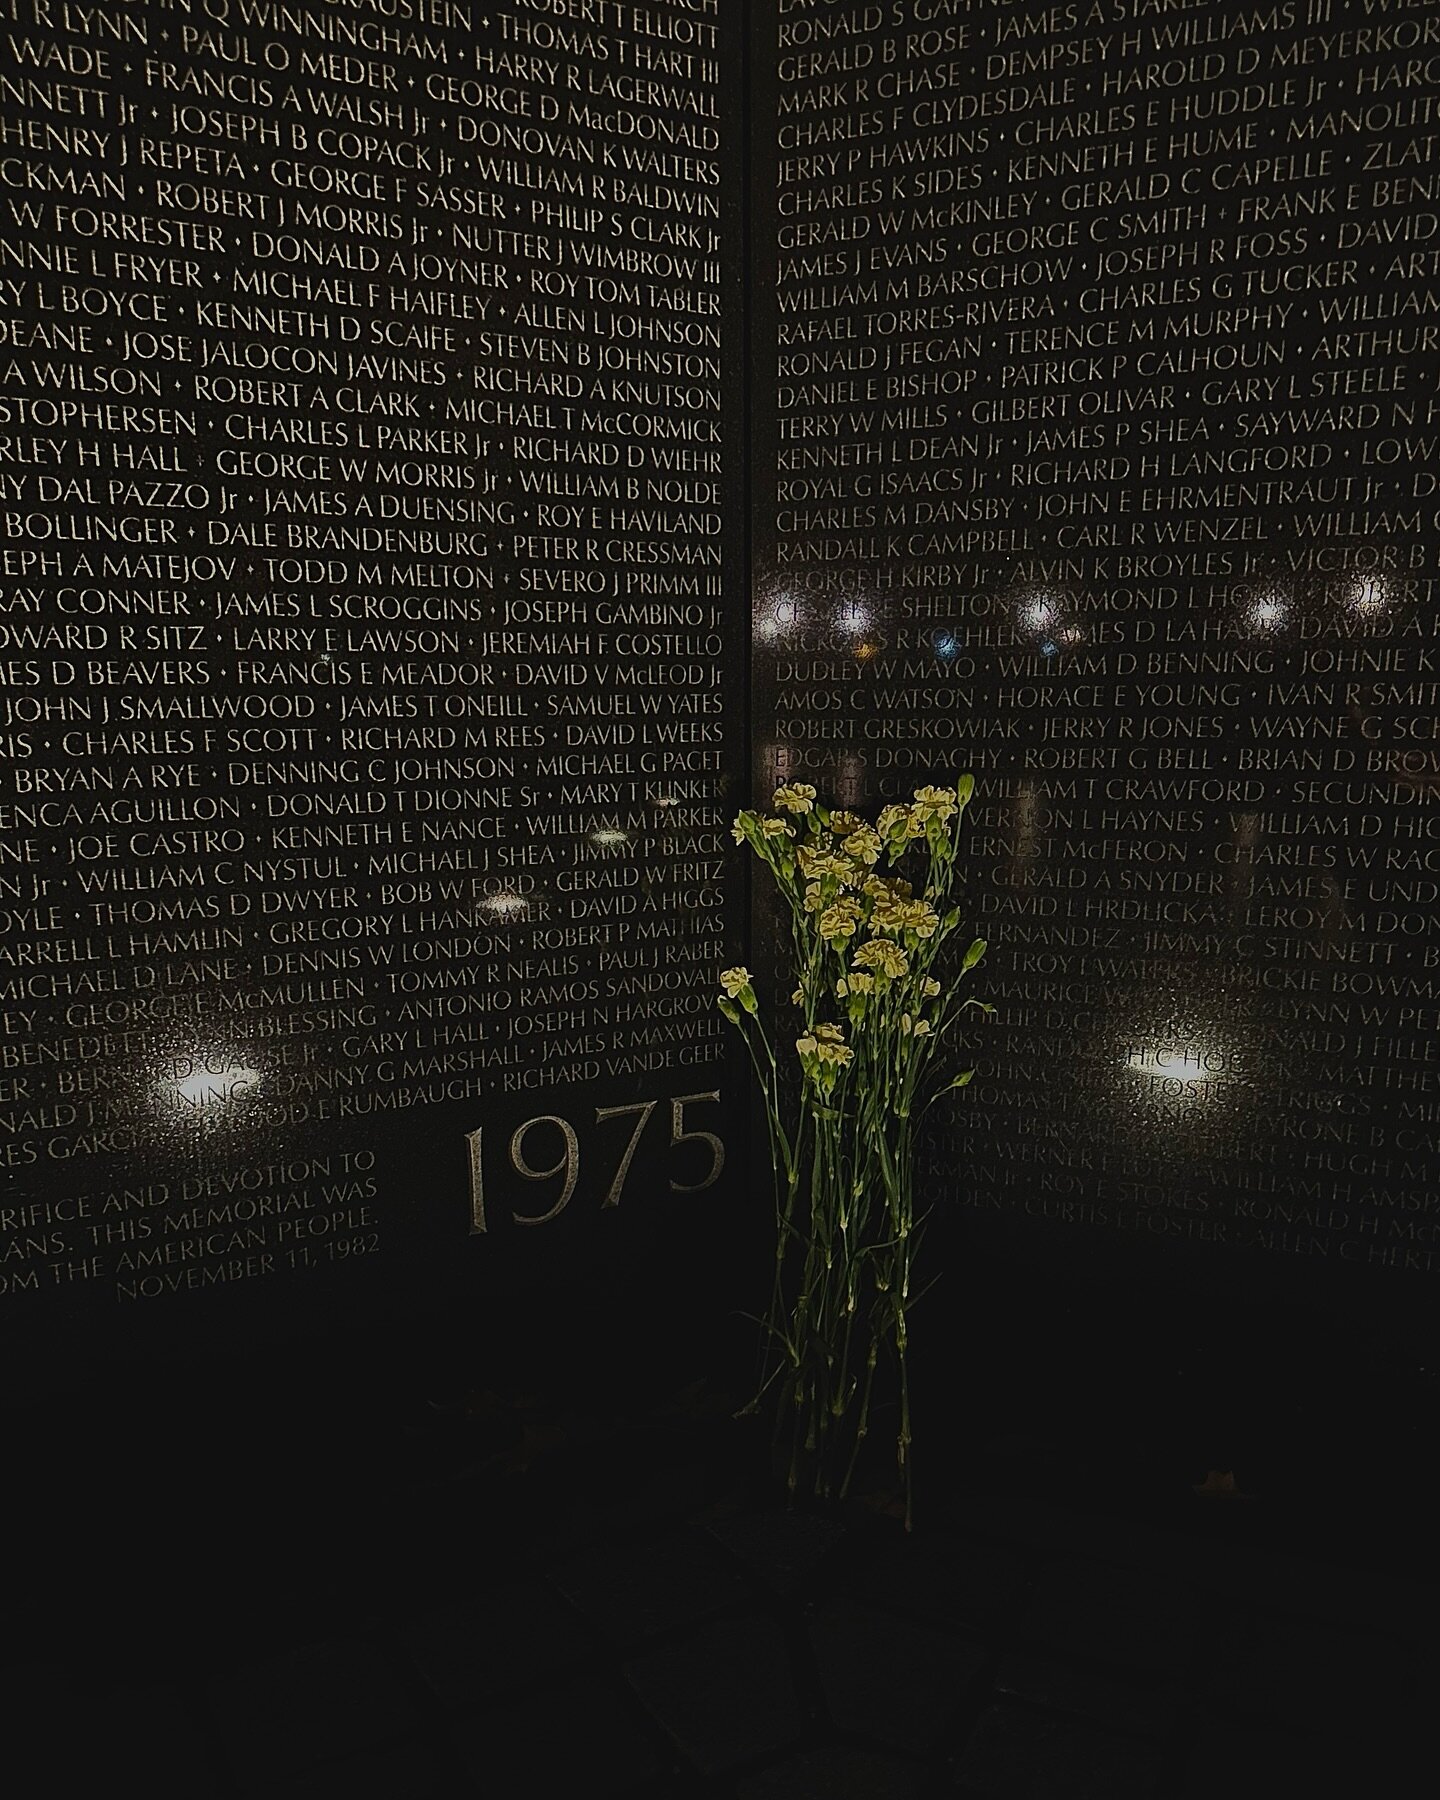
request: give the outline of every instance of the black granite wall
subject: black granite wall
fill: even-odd
[[[756,21],[755,582],[756,786],[798,777],[851,802],[903,795],[917,782],[975,771],[972,908],[991,949],[983,988],[1003,1016],[975,1047],[981,1073],[935,1136],[930,1183],[964,1218],[965,1244],[1021,1245],[1036,1264],[1141,1271],[1332,1304],[1429,1333],[1440,1240],[1433,1190],[1439,1081],[1434,928],[1439,891],[1436,427],[1440,424],[1439,21],[1432,6],[1314,0],[1255,7],[1116,0],[1054,5],[780,1]]]
[[[740,947],[740,922],[720,861],[743,733],[743,615],[726,602],[737,576],[738,19],[712,0],[575,7],[434,0],[219,0],[97,7],[17,0],[0,23],[0,251],[5,359],[0,385],[0,752],[6,758],[0,855],[0,1266],[8,1380],[22,1387],[94,1357],[221,1343],[455,1297],[528,1315],[557,1293],[612,1303],[684,1281],[698,1305],[725,1242],[737,1087],[711,999],[714,968]]]

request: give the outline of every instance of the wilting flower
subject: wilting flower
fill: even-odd
[[[941,983],[933,977],[926,977],[922,984],[922,992],[926,998],[933,998],[939,995],[941,991]]]
[[[835,901],[821,913],[818,922],[819,934],[828,942],[833,942],[853,936],[861,916],[858,902],[847,896]]]
[[[776,818],[766,818],[760,822],[762,834],[766,839],[794,836],[794,827],[786,821]]]
[[[872,938],[858,948],[855,954],[854,963],[857,968],[871,969],[893,980],[901,977],[908,971],[909,961],[905,954],[898,946],[883,938]]]
[[[804,909],[809,912],[819,912],[825,904],[819,881],[810,881],[806,886],[804,893]]]
[[[874,991],[874,975],[868,972],[852,970],[845,979],[850,993],[868,994]]]
[[[843,809],[837,809],[829,815],[829,828],[838,837],[843,838],[862,828],[865,823],[856,813]]]
[[[928,1035],[931,1030],[931,1023],[928,1019],[920,1018],[915,1021],[914,1028],[914,1035],[918,1037]]]
[[[802,987],[797,987],[793,992],[791,996],[791,1002],[795,1005],[803,1005],[805,996]]]
[[[797,814],[806,814],[812,810],[816,796],[815,786],[805,783],[778,786],[772,799],[775,807]]]
[[[895,877],[884,878],[872,873],[866,877],[862,885],[865,893],[876,899],[887,897],[903,899],[909,898],[913,890],[910,883]]]

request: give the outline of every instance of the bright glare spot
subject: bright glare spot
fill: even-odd
[[[1251,622],[1258,628],[1267,629],[1279,623],[1285,615],[1285,606],[1277,596],[1266,594],[1256,600],[1250,611]]]
[[[937,635],[934,641],[934,650],[937,657],[943,661],[953,661],[958,654],[959,646],[957,639],[953,633],[944,632]]]
[[[858,635],[864,632],[870,622],[869,612],[862,605],[852,604],[842,608],[836,620],[836,629],[847,635]]]
[[[1204,1082],[1218,1070],[1223,1060],[1204,1050],[1183,1051],[1173,1048],[1154,1050],[1132,1047],[1126,1058],[1126,1066],[1135,1073],[1180,1082],[1188,1087]]]
[[[1056,609],[1052,600],[1046,595],[1037,595],[1028,600],[1022,607],[1021,616],[1024,622],[1030,627],[1038,629],[1049,625],[1055,617]]]
[[[187,1105],[198,1108],[222,1105],[250,1094],[258,1087],[262,1079],[260,1073],[250,1068],[232,1065],[221,1068],[207,1068],[198,1070],[175,1082],[176,1093]]]
[[[1365,576],[1356,580],[1352,585],[1349,595],[1349,604],[1354,611],[1364,614],[1376,612],[1386,604],[1385,584],[1382,580]]]
[[[529,903],[522,895],[509,891],[501,891],[487,897],[481,904],[481,909],[500,919],[512,919],[525,916],[529,909]]]
[[[763,642],[776,642],[797,626],[799,615],[798,602],[791,591],[782,591],[758,614],[755,624],[755,635]]]
[[[618,847],[629,842],[628,833],[617,827],[601,826],[593,830],[590,835],[592,842],[601,847]]]

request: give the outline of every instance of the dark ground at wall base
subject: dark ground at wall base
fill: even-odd
[[[1283,1482],[1248,1499],[1200,1498],[1180,1458],[1122,1452],[1134,1431],[1133,1400],[1076,1414],[1078,1376],[1058,1368],[1043,1407],[1031,1383],[926,1399],[919,1531],[910,1538],[872,1505],[838,1520],[783,1510],[768,1489],[764,1438],[731,1421],[724,1383],[695,1375],[685,1355],[553,1367],[537,1392],[493,1394],[435,1379],[382,1338],[337,1356],[208,1370],[161,1403],[125,1405],[127,1383],[31,1411],[10,1431],[9,1486],[38,1500],[12,1531],[3,1703],[9,1794],[45,1796],[138,1792],[153,1800],[520,1800],[558,1795],[751,1800],[1049,1800],[1415,1793],[1436,1674],[1434,1567],[1421,1567],[1433,1490],[1407,1495],[1334,1467],[1304,1509]]]

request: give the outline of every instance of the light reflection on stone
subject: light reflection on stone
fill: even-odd
[[[1053,596],[1042,593],[1029,596],[1022,602],[1020,616],[1023,624],[1033,630],[1043,630],[1049,627],[1057,615],[1057,609]]]
[[[1274,592],[1266,592],[1256,598],[1249,610],[1248,617],[1253,629],[1263,631],[1278,627],[1284,622],[1288,610],[1282,598]]]
[[[480,910],[494,918],[508,922],[521,920],[529,915],[530,902],[524,895],[508,890],[503,890],[485,898],[480,904]]]
[[[1223,1052],[1201,1045],[1155,1047],[1130,1046],[1124,1065],[1134,1073],[1158,1081],[1163,1092],[1166,1083],[1175,1083],[1184,1089],[1195,1089],[1227,1071],[1228,1061]]]
[[[261,1073],[222,1054],[206,1054],[192,1059],[182,1059],[175,1068],[185,1067],[188,1072],[172,1074],[162,1086],[160,1098],[167,1111],[182,1110],[201,1112],[217,1110],[255,1094],[264,1078]]]
[[[870,609],[860,600],[849,600],[840,605],[835,618],[835,630],[841,634],[862,639],[872,622]]]
[[[1383,578],[1372,576],[1357,577],[1351,585],[1347,597],[1347,603],[1352,611],[1363,616],[1372,615],[1384,610],[1389,600],[1387,584]]]
[[[800,622],[800,601],[796,594],[788,588],[779,591],[768,600],[760,602],[755,611],[754,634],[758,643],[778,643],[795,630]]]

